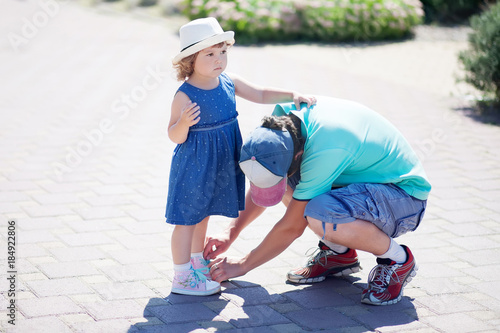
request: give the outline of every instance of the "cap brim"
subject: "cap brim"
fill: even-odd
[[[198,52],[208,47],[218,44],[222,42],[228,42],[233,43],[235,42],[234,37],[234,31],[225,31],[227,32],[210,37],[195,44],[189,47],[182,51],[173,58],[172,62],[175,64],[179,63],[182,59]]]
[[[287,178],[285,177],[277,184],[268,188],[261,188],[256,186],[252,183],[250,183],[250,192],[252,200],[256,205],[264,207],[268,207],[273,206],[279,203],[282,199],[286,191],[287,185]]]

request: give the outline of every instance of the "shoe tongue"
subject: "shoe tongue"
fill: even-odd
[[[377,258],[376,260],[378,264],[388,265],[392,265],[396,264],[396,262],[391,260],[392,259],[386,258]]]
[[[319,241],[318,247],[322,250],[331,250],[330,248],[321,241]]]

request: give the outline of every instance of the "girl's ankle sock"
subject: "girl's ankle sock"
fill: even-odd
[[[187,270],[191,269],[191,262],[188,262],[188,263],[177,265],[175,264],[173,265],[174,271],[179,272],[183,271],[187,271]]]

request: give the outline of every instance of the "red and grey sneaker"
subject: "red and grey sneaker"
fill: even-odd
[[[401,245],[404,249],[407,255],[407,259],[405,263],[399,264],[389,259],[385,259],[377,258],[378,265],[373,268],[369,275],[367,289],[363,290],[361,302],[364,303],[374,305],[387,305],[394,304],[401,300],[404,286],[415,276],[418,269],[412,253],[409,248],[404,245]]]
[[[317,249],[310,257],[306,265],[288,272],[287,277],[288,281],[299,284],[306,284],[324,281],[327,275],[339,276],[352,274],[360,271],[361,267],[355,250],[349,249],[345,254],[338,254],[332,250],[322,242],[320,241]]]

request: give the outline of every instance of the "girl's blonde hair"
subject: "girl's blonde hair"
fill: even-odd
[[[177,81],[184,81],[188,79],[192,75],[194,71],[194,64],[198,55],[200,51],[196,53],[188,56],[182,59],[176,64],[173,65],[177,72]],[[223,47],[223,45],[227,45],[229,47],[233,45],[233,43],[227,42],[222,42],[211,46],[219,48]]]

